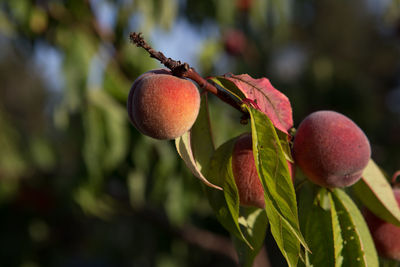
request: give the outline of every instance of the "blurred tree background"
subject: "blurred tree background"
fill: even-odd
[[[174,59],[188,62],[204,76],[247,73],[256,78],[265,76],[292,101],[295,126],[310,112],[322,109],[331,109],[344,113],[358,123],[370,138],[375,161],[390,175],[400,167],[400,1],[358,0],[201,0],[0,0],[0,265],[28,267],[51,266],[234,266],[227,234],[217,222],[198,182],[178,158],[173,142],[158,141],[142,136],[129,124],[125,106],[131,83],[142,73],[161,66],[142,50],[133,46],[128,39],[130,31],[142,32],[151,45]],[[211,112],[217,145],[249,128],[239,125],[240,115],[228,106],[211,97]],[[274,266],[279,266],[279,252],[272,247],[267,251]]]

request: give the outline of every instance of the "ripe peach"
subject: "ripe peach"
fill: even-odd
[[[190,129],[196,120],[199,111],[200,103],[200,97],[198,89],[193,83],[188,80],[174,76],[168,70],[160,69],[145,73],[137,78],[132,86],[128,97],[127,106],[129,117],[132,123],[141,133],[157,139],[174,139],[180,136]]]
[[[371,233],[373,239],[377,250],[378,254],[383,257],[400,261],[400,227],[389,223],[384,221],[366,209],[364,212],[364,216]],[[396,200],[400,208],[400,189],[394,189],[393,191]]]
[[[366,136],[360,128],[351,120],[342,114],[332,111],[319,111],[311,114],[304,119],[299,126],[295,136],[293,148],[293,154],[295,162],[311,181],[321,186],[330,188],[350,186],[361,178],[362,172],[368,163],[371,155],[371,151],[369,142]]]
[[[264,209],[265,207],[264,190],[260,180],[258,176],[254,158],[253,154],[252,143],[252,137],[250,133],[245,133],[238,137],[234,145],[232,157],[232,169],[237,188],[238,188],[240,204],[244,206],[253,206]]]

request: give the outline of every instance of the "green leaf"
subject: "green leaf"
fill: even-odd
[[[249,242],[253,246],[253,250],[244,242],[234,237],[233,238],[234,244],[238,253],[240,265],[244,267],[249,267],[253,266],[254,259],[260,251],[264,243],[266,232],[268,226],[268,222],[265,210],[260,209],[252,207],[242,207],[240,211],[241,216],[239,219],[240,226],[244,235]]]
[[[103,119],[101,110],[94,105],[88,105],[87,109],[83,116],[84,132],[84,139],[83,154],[85,163],[90,179],[92,188],[98,190],[103,180],[103,172],[102,163],[103,156],[106,152],[106,146],[104,141],[105,137],[105,127]]]
[[[175,143],[178,153],[192,173],[206,185],[210,187],[222,190],[222,188],[210,182],[203,174],[206,167],[210,163],[210,158],[214,151],[214,146],[212,138],[208,111],[207,98],[205,94],[202,98],[200,110],[195,123],[190,131],[175,139]]]
[[[303,234],[307,226],[308,220],[312,210],[311,208],[314,204],[314,200],[316,193],[316,186],[306,181],[298,190],[298,200],[299,220],[300,226]],[[306,250],[302,250],[300,256],[301,261],[299,262],[299,266],[311,267],[310,258],[310,252]],[[308,236],[305,236],[306,241]],[[310,247],[310,248],[312,252],[312,247]]]
[[[287,134],[276,129],[277,134],[283,150],[286,160],[292,163],[294,162],[291,151],[290,144],[290,140],[287,138],[291,137],[287,135]]]
[[[215,150],[210,121],[208,105],[208,98],[206,92],[202,94],[201,103],[199,113],[195,123],[190,131],[190,135],[192,151],[193,155],[197,168],[201,171],[206,168],[210,161],[210,159]]]
[[[74,193],[73,197],[75,201],[79,204],[84,212],[98,217],[104,220],[109,220],[115,213],[116,208],[116,204],[114,200],[108,195],[104,194],[96,195],[98,194],[93,194],[92,189],[90,185],[83,185],[78,187]]]
[[[176,149],[188,168],[189,168],[193,175],[200,179],[204,184],[210,187],[221,190],[223,189],[220,186],[216,185],[209,181],[207,179],[202,173],[199,168],[193,155],[191,142],[190,137],[190,133],[188,132],[182,135],[182,136],[175,139],[175,143]]]
[[[106,146],[107,153],[104,153],[102,157],[103,159],[100,164],[105,167],[104,168],[109,170],[115,168],[124,160],[127,153],[127,147],[128,137],[126,111],[124,106],[122,106],[102,90],[88,90],[88,96],[90,103],[101,109],[104,123],[105,137],[104,143]]]
[[[343,260],[342,252],[343,248],[343,242],[342,231],[340,227],[340,224],[338,214],[331,193],[329,193],[329,197],[331,209],[331,216],[332,232],[333,236],[334,252],[335,267],[337,266],[338,267],[342,266]]]
[[[66,56],[63,61],[63,67],[65,79],[65,86],[63,103],[69,112],[75,112],[79,110],[84,103],[87,83],[87,79],[90,69],[90,65],[98,49],[98,41],[92,36],[87,34],[84,30],[70,31],[61,28],[57,31],[58,39],[57,45],[64,49]]]
[[[230,80],[222,76],[219,76],[215,77],[211,77],[210,80],[211,80],[222,88],[229,92],[230,93],[236,98],[239,100],[242,100],[246,98],[245,94]]]
[[[216,214],[216,216],[220,223],[233,235],[247,244],[251,249],[251,245],[247,240],[242,232],[238,222],[239,216],[239,197],[237,188],[234,180],[231,161],[233,148],[235,140],[235,138],[221,145],[215,152],[210,163],[207,175],[212,183],[221,187],[223,191],[212,189],[214,188],[205,188],[211,206]]]
[[[372,159],[371,159],[365,170],[364,170],[362,179],[353,186],[354,191],[356,195],[366,207],[379,217],[386,221],[398,226],[400,226],[400,210],[394,197],[392,188],[382,172]]]
[[[178,2],[174,0],[164,0],[159,3],[159,7],[155,10],[160,14],[157,14],[158,20],[159,25],[162,27],[166,30],[170,30],[175,20],[178,13]]]
[[[289,171],[286,158],[275,129],[268,117],[263,113],[252,108],[248,108],[251,117],[251,121],[253,141],[253,150],[258,173],[265,191],[266,207],[267,214],[271,227],[271,231],[280,250],[290,266],[296,266],[300,252],[300,243],[308,249],[307,245],[300,231],[298,218],[296,197]]]
[[[301,202],[301,205],[307,205],[307,210],[306,214],[301,214],[302,219],[304,222],[303,227],[305,238],[313,254],[308,254],[308,259],[312,266],[341,266],[342,260],[341,252],[342,248],[342,242],[341,231],[334,203],[330,192],[315,186],[313,186],[314,192],[316,189],[320,189],[316,194],[308,190],[302,190],[300,200],[298,201],[304,200],[305,197],[313,198],[313,201]]]
[[[337,211],[343,239],[343,248],[342,252],[343,258],[343,266],[352,266],[374,267],[378,266],[378,258],[370,232],[361,213],[355,204],[347,194],[342,189],[333,189],[333,201]]]
[[[32,156],[33,161],[34,161],[38,168],[42,169],[43,170],[49,170],[54,167],[57,161],[55,156],[54,151],[50,143],[46,139],[38,137],[32,137],[30,145],[30,153]]]
[[[128,80],[123,74],[115,63],[116,62],[109,62],[103,74],[103,82],[102,86],[103,90],[107,92],[111,96],[117,100],[125,103],[129,93],[129,89],[132,85],[132,81]]]

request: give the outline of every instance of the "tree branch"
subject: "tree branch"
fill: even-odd
[[[229,94],[224,91],[218,90],[218,88],[213,85],[206,80],[197,73],[194,68],[190,67],[187,63],[182,63],[178,61],[166,57],[162,52],[154,50],[144,39],[141,33],[132,32],[129,37],[132,43],[134,43],[137,47],[141,47],[149,53],[151,57],[156,59],[166,67],[170,69],[173,75],[180,77],[188,78],[194,81],[203,89],[217,96],[219,99],[228,104],[242,113],[248,116],[247,112],[241,109],[240,104],[233,99]]]
[[[234,246],[230,238],[221,235],[189,224],[184,225],[180,227],[174,226],[172,225],[166,216],[150,206],[142,206],[136,207],[126,206],[128,212],[134,215],[136,218],[141,219],[163,230],[171,235],[171,236],[179,238],[188,244],[226,257],[236,264],[235,266],[239,266],[239,260]],[[265,245],[264,245],[254,260],[253,267],[271,267]]]

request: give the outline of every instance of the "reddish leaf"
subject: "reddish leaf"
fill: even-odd
[[[248,99],[254,101],[262,112],[267,115],[272,122],[274,126],[284,133],[288,134],[288,130],[293,126],[292,111],[289,99],[282,93],[273,87],[269,80],[266,78],[255,79],[246,74],[236,75],[221,77],[215,77],[220,80],[227,80],[233,83],[244,95]]]

